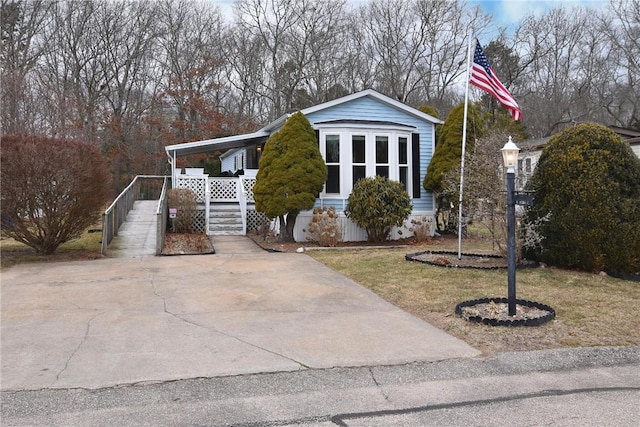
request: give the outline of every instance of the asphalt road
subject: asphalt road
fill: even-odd
[[[603,347],[500,354],[491,358],[454,359],[428,363],[350,368],[321,369],[137,384],[96,389],[50,389],[2,392],[2,426],[31,425],[92,426],[110,425],[199,426],[487,426],[640,426],[640,347]]]

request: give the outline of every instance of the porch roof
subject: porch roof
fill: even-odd
[[[165,151],[170,158],[177,157],[211,152],[215,150],[225,150],[247,146],[261,141],[266,141],[270,134],[269,132],[262,130],[253,133],[237,135],[226,137],[183,143],[166,146]]]

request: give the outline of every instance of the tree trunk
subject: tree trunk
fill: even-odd
[[[280,241],[285,242],[294,242],[294,229],[295,223],[299,212],[290,212],[285,216],[280,216]]]

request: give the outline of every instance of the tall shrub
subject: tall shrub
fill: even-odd
[[[527,254],[551,264],[593,271],[608,270],[623,272],[640,272],[640,161],[633,153],[629,145],[606,126],[590,123],[574,126],[556,135],[545,147],[530,182],[535,194],[535,205],[529,210],[526,220],[528,224],[535,224],[536,232],[541,235],[541,245]]]
[[[402,184],[384,177],[377,176],[357,180],[349,197],[345,212],[346,216],[366,231],[369,241],[379,242],[388,240],[393,226],[402,226],[409,216],[412,209],[410,197]]]
[[[270,218],[279,218],[280,224],[280,239],[287,241],[293,240],[293,231],[297,217],[300,211],[313,208],[317,197],[322,190],[327,177],[327,168],[319,150],[316,137],[313,129],[304,114],[298,112],[290,117],[281,129],[270,137],[267,141],[261,158],[254,188],[254,197],[257,211],[263,212]]]
[[[436,147],[432,158],[428,166],[423,184],[424,188],[436,196],[436,228],[441,230],[439,217],[443,210],[449,209],[451,203],[457,204],[456,194],[449,191],[444,182],[446,174],[460,164],[462,149],[462,137],[464,121],[464,104],[460,104],[449,113],[443,125],[439,127]],[[469,104],[467,115],[466,149],[469,153],[473,148],[475,141],[483,135],[485,124],[478,110]]]
[[[110,179],[107,163],[96,147],[79,141],[55,139],[42,137],[13,135],[2,137],[0,143],[0,181],[2,233],[33,248],[38,254],[51,254],[63,243],[80,236],[83,231],[99,219],[98,212],[104,208],[109,195]]]

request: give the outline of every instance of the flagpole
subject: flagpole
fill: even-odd
[[[471,47],[473,38],[470,34],[467,53],[467,66],[466,75],[465,94],[462,139],[461,166],[460,171],[460,181],[458,213],[458,259],[460,260],[462,256],[462,212],[463,200],[464,178],[464,170],[465,154],[466,140],[467,122],[468,100],[468,93],[470,77]]]

